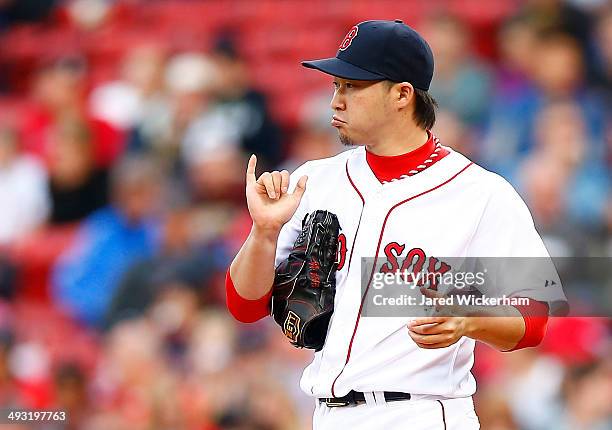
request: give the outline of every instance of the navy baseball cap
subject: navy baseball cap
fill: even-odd
[[[345,79],[364,80],[389,80],[395,82],[410,82],[414,87],[428,91],[433,74],[434,64],[432,50],[425,40],[414,30],[400,20],[390,21],[373,20],[362,22],[352,27],[341,43],[336,57],[302,62],[305,67],[319,70],[325,73]]]

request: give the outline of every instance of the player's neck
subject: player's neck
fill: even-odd
[[[389,136],[382,138],[377,142],[370,145],[366,145],[366,148],[370,153],[381,156],[394,156],[406,154],[422,146],[428,141],[429,137],[427,131],[417,127],[413,127],[408,129],[395,129],[400,131],[395,135]]]

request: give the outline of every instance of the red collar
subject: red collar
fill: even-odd
[[[439,140],[428,130],[429,138],[426,143],[414,150],[404,154],[396,156],[382,156],[373,154],[366,150],[366,159],[370,168],[381,183],[404,178],[416,174],[434,164],[441,159],[448,155],[448,151],[440,146]]]

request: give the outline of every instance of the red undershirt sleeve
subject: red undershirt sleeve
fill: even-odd
[[[524,320],[525,326],[525,332],[522,338],[517,344],[516,346],[506,352],[513,351],[529,347],[533,347],[540,344],[545,334],[548,318],[548,304],[531,299],[530,298],[529,305],[518,305],[514,306],[521,314]]]
[[[272,294],[272,289],[262,297],[254,300],[246,299],[238,294],[231,278],[229,268],[226,274],[226,301],[228,309],[235,319],[244,323],[251,323],[259,320],[270,314],[270,302]]]

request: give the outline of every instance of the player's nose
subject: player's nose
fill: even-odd
[[[344,110],[346,106],[343,97],[340,92],[341,91],[335,91],[330,103],[331,108],[335,111],[340,110]]]

